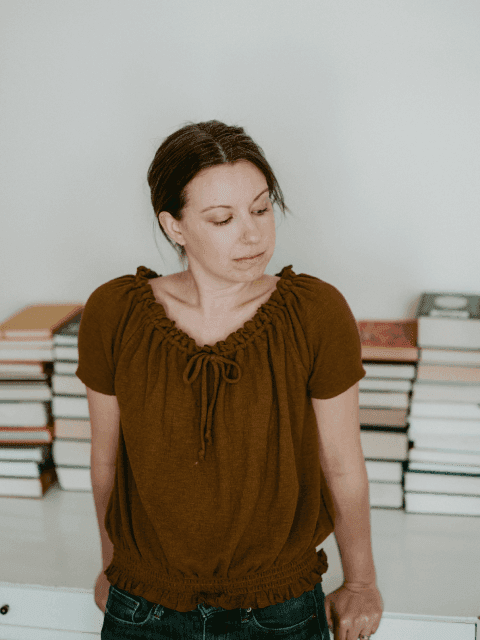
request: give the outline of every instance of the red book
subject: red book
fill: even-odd
[[[362,347],[362,361],[376,360],[399,362],[418,362],[417,338],[418,332],[418,319],[407,319],[405,320],[367,320],[357,321]]]

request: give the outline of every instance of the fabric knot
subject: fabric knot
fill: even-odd
[[[201,388],[201,431],[202,447],[199,453],[199,459],[204,461],[206,447],[205,440],[212,444],[212,434],[211,436],[214,409],[220,383],[220,372],[224,381],[231,384],[236,383],[241,379],[242,372],[237,363],[233,360],[212,352],[201,351],[191,357],[184,371],[183,380],[186,384],[193,384],[201,372],[202,373]],[[210,363],[213,369],[214,381],[213,394],[210,402],[208,402],[207,389],[207,365]],[[237,377],[228,377],[225,365],[231,365],[237,368]]]

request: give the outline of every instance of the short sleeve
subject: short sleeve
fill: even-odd
[[[78,366],[75,374],[84,384],[94,390],[107,395],[115,395],[114,379],[115,373],[114,357],[113,357],[116,323],[115,318],[118,314],[109,293],[108,282],[95,289],[88,299],[82,312],[78,336]]]
[[[309,317],[312,324],[313,364],[311,368],[308,383],[308,391],[311,397],[321,399],[327,399],[332,398],[344,392],[365,376],[366,372],[362,364],[360,336],[356,320],[346,300],[339,290],[325,282],[319,281],[320,285],[315,295],[315,303]]]

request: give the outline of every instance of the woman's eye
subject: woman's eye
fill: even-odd
[[[231,217],[221,222],[214,222],[213,224],[217,226],[224,225],[228,223],[232,218]],[[258,215],[263,215],[268,209],[268,207],[265,208],[265,209],[255,212]]]

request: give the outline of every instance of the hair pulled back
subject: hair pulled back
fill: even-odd
[[[271,167],[267,161],[261,148],[245,133],[244,128],[237,126],[229,126],[217,120],[197,123],[190,122],[167,137],[158,149],[148,171],[147,177],[151,192],[151,200],[158,225],[167,240],[177,253],[183,265],[187,259],[185,247],[173,241],[165,231],[158,218],[161,211],[168,211],[176,221],[181,221],[183,217],[183,210],[188,204],[187,199],[186,186],[201,170],[218,165],[236,162],[242,160],[249,161],[261,170],[266,179],[272,204],[277,203],[285,217],[285,211],[290,212],[284,201],[282,192]]]

